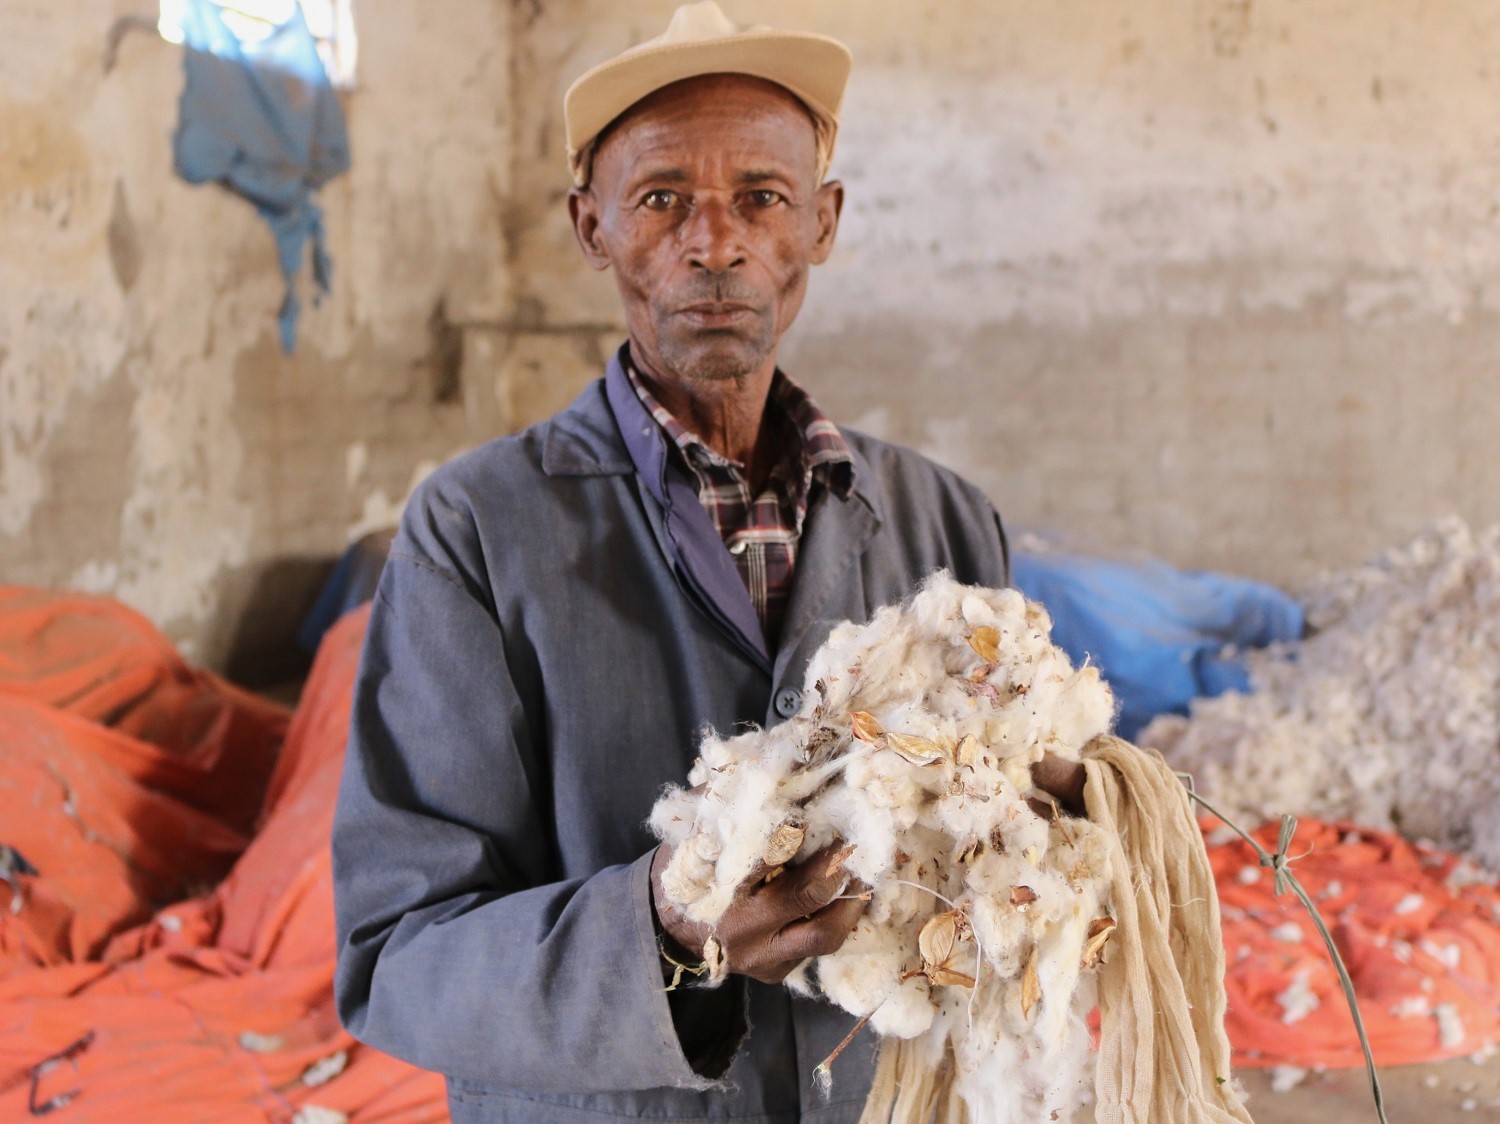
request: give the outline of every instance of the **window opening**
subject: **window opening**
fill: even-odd
[[[355,84],[357,45],[353,14],[353,0],[212,0],[221,10],[224,22],[242,42],[252,42],[264,38],[289,19],[299,4],[330,82],[339,89],[352,89]],[[183,26],[187,0],[160,0],[159,34],[170,43],[182,44],[185,38]]]

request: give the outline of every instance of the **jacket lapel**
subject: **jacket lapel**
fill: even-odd
[[[849,619],[862,620],[869,612],[862,585],[857,581],[857,563],[883,522],[861,487],[869,487],[872,476],[856,455],[856,490],[843,500],[823,489],[807,516],[797,558],[795,583],[784,621],[774,668],[774,683],[785,684],[787,672],[803,646],[815,647],[826,638],[827,629],[816,627]],[[802,664],[812,655],[810,651],[799,659]]]
[[[644,487],[660,507],[659,539],[680,585],[702,612],[753,662],[769,675],[772,664],[759,618],[734,562],[685,473],[670,461],[665,436],[631,387],[616,354],[611,360],[604,382],[608,405],[617,424],[617,432]]]

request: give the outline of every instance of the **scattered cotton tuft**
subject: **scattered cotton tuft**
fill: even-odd
[[[1279,1065],[1274,1067],[1271,1072],[1271,1088],[1274,1093],[1286,1093],[1300,1085],[1310,1072],[1306,1068],[1288,1065]]]
[[[1141,734],[1141,744],[1157,747],[1178,768],[1193,772],[1200,790],[1232,815],[1262,822],[1288,811],[1400,831],[1470,855],[1488,868],[1500,869],[1500,744],[1500,526],[1477,535],[1457,518],[1440,521],[1406,544],[1357,569],[1323,578],[1303,596],[1312,633],[1300,643],[1248,655],[1253,692],[1195,701],[1190,718],[1160,717]]]
[[[1434,1008],[1433,1014],[1438,1022],[1440,1046],[1445,1049],[1455,1049],[1461,1046],[1466,1038],[1466,1029],[1456,1005],[1446,1002]]]
[[[1308,984],[1308,971],[1302,971],[1295,975],[1291,984],[1275,998],[1283,1012],[1282,1021],[1289,1026],[1307,1017],[1320,1006],[1320,999]]]
[[[774,729],[706,740],[688,782],[701,790],[670,789],[653,812],[652,827],[676,849],[663,877],[664,891],[690,918],[713,925],[747,877],[763,876],[793,838],[801,859],[837,838],[855,846],[846,869],[872,889],[868,909],[841,950],[816,963],[816,985],[829,999],[892,1038],[920,1039],[933,1060],[950,1050],[958,1066],[954,1086],[974,1119],[1001,1124],[1067,1119],[1093,1096],[1093,1065],[1086,1016],[1095,1003],[1093,969],[1115,923],[1108,915],[1111,842],[1088,820],[1040,815],[1029,806],[1031,766],[1049,752],[1076,761],[1085,745],[1109,730],[1113,697],[1092,666],[1076,669],[1050,641],[1046,612],[1016,592],[965,587],[939,573],[905,606],[882,609],[868,624],[838,626],[809,665],[801,713]]]

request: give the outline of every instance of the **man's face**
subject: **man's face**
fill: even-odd
[[[791,94],[769,82],[739,75],[712,75],[671,84],[637,104],[607,131],[594,154],[591,185],[570,195],[570,209],[585,256],[598,269],[613,267],[637,359],[655,374],[697,382],[739,380],[772,364],[778,341],[802,307],[809,265],[824,261],[831,250],[842,200],[842,186],[816,183],[816,139],[809,113]]]

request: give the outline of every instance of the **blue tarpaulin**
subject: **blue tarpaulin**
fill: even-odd
[[[295,279],[310,240],[313,273],[319,296],[328,292],[331,265],[325,246],[321,211],[313,199],[313,191],[349,167],[349,149],[342,107],[331,85],[299,4],[294,4],[286,21],[252,37],[239,35],[213,0],[185,0],[182,22],[185,50],[185,82],[174,146],[176,171],[190,183],[216,182],[249,200],[271,227],[286,288],[278,319],[282,345],[289,352],[294,345],[299,308]]]
[[[1187,713],[1191,698],[1251,689],[1242,650],[1301,638],[1305,624],[1303,609],[1293,598],[1269,585],[1215,573],[1179,571],[1155,559],[1121,561],[1062,551],[1016,552],[1012,556],[1012,580],[1017,589],[1045,606],[1053,620],[1052,638],[1077,664],[1088,658],[1111,685],[1120,708],[1116,732],[1132,741],[1147,722],[1161,713]]]

